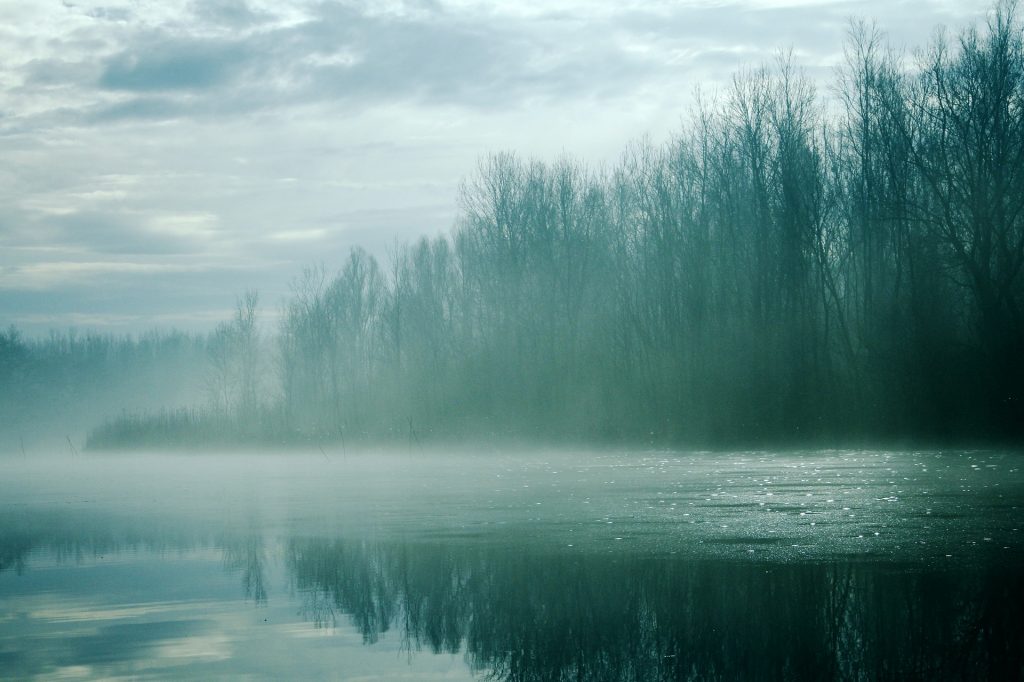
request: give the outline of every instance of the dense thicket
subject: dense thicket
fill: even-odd
[[[363,250],[355,249],[337,276],[312,268],[297,281],[277,335],[273,382],[263,384],[251,295],[224,331],[234,368],[222,363],[222,406],[288,433],[320,438],[394,433],[718,443],[848,439],[1020,437],[1024,429],[1024,50],[1014,6],[1000,3],[984,28],[937,40],[909,64],[894,54],[871,25],[854,23],[832,96],[821,98],[787,56],[772,67],[741,72],[719,100],[702,102],[680,136],[665,145],[635,144],[612,171],[595,171],[570,158],[547,164],[501,153],[486,158],[461,191],[461,218],[451,235],[398,248],[385,270]]]

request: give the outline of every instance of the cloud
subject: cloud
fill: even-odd
[[[221,26],[235,30],[247,28],[272,21],[272,15],[266,12],[254,10],[243,0],[195,0],[190,8],[197,20],[202,24]]]
[[[122,121],[140,121],[151,120],[156,121],[173,119],[187,112],[181,101],[169,97],[151,96],[134,98],[98,107],[88,112],[86,117],[76,117],[79,122],[84,121],[101,124]]]
[[[98,7],[87,10],[87,15],[100,20],[114,22],[126,22],[131,20],[134,16],[130,9],[126,8],[110,7]]]
[[[303,22],[281,24],[241,3],[225,2],[196,9],[197,31],[224,24],[252,29],[197,37],[178,26],[135,33],[121,50],[106,58],[97,85],[104,90],[134,94],[139,97],[101,105],[91,118],[96,121],[235,115],[328,102],[359,108],[397,102],[494,110],[572,99],[625,100],[659,82],[669,87],[693,87],[697,78],[683,79],[683,65],[703,66],[699,79],[724,78],[737,66],[770,59],[777,49],[795,44],[809,63],[835,60],[847,17],[864,12],[863,3],[838,2],[683,4],[628,5],[591,16],[556,8],[523,16],[514,13],[498,16],[477,7],[455,8],[438,3],[400,4],[387,13],[357,3],[323,3],[309,6]],[[906,7],[886,10],[905,21]]]
[[[97,78],[99,70],[97,65],[88,61],[73,61],[57,58],[33,59],[23,66],[23,74],[24,82],[30,87],[67,86],[91,81]]]
[[[53,313],[29,313],[16,315],[4,321],[20,328],[26,327],[36,330],[79,328],[95,329],[99,328],[108,330],[120,328],[143,329],[156,325],[161,327],[194,330],[198,327],[212,328],[232,315],[235,311],[230,306],[211,310],[191,310],[187,312],[169,313],[155,313],[151,310],[137,313],[117,313],[103,312],[91,313],[75,312]],[[272,310],[262,312],[263,318],[276,318],[276,312]]]
[[[247,47],[243,42],[185,39],[151,40],[149,36],[141,36],[139,46],[120,53],[107,60],[98,84],[104,88],[114,90],[141,91],[194,90],[212,88],[239,77],[245,64],[250,61]]]
[[[65,85],[78,93],[67,102],[79,115],[56,119],[64,124],[101,125],[117,122],[235,117],[325,103],[356,110],[399,103],[430,107],[454,106],[489,111],[515,109],[583,98],[598,102],[625,101],[650,91],[653,86],[691,89],[698,81],[725,80],[736,66],[767,60],[779,48],[796,45],[808,66],[836,60],[847,17],[875,10],[907,23],[914,11],[929,4],[924,0],[896,7],[848,2],[786,2],[667,4],[598,4],[590,15],[569,3],[520,13],[508,8],[423,2],[389,5],[328,2],[283,6],[280,17],[237,0],[193,3],[173,21],[159,23],[121,22],[117,30],[105,28],[109,21],[78,30],[76,38],[114,47],[98,51],[78,51],[79,59],[53,56],[30,60],[19,67],[26,89]],[[948,9],[934,10],[937,16],[948,17]]]
[[[142,255],[187,255],[203,253],[219,236],[217,216],[206,212],[167,212],[153,208],[142,210],[122,207],[118,191],[105,192],[99,191],[83,195],[67,195],[60,203],[49,203],[54,200],[45,196],[34,202],[25,202],[28,210],[0,212],[0,227],[7,223],[0,233],[0,243],[9,248],[37,247],[51,245],[83,250],[93,254]]]
[[[141,275],[194,273],[210,269],[207,265],[114,261],[91,262],[71,261],[57,261],[55,262],[41,262],[11,267],[0,268],[0,290],[43,290],[70,285],[80,286],[111,275]]]
[[[132,119],[164,119],[234,115],[299,106],[314,102],[336,102],[363,108],[389,102],[414,102],[430,106],[458,106],[488,109],[524,106],[540,98],[555,100],[583,95],[623,97],[662,67],[658,59],[625,50],[617,42],[603,39],[608,26],[596,24],[587,32],[564,20],[494,22],[479,14],[458,14],[431,3],[416,4],[413,11],[379,14],[351,4],[327,3],[316,6],[304,22],[281,25],[237,2],[206,6],[195,13],[201,23],[191,32],[176,24],[155,29],[145,28],[120,34],[121,46],[97,62],[41,58],[21,65],[23,81],[31,87],[74,85],[84,94],[93,83],[92,103],[80,107],[80,125]],[[249,32],[202,32],[212,23],[256,27]],[[120,93],[124,97],[111,102],[103,93]]]

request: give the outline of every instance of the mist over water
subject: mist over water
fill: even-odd
[[[581,679],[884,679],[1016,676],[1021,670],[1024,545],[1019,521],[1024,489],[1020,454],[994,451],[649,452],[535,451],[449,454],[418,449],[373,453],[333,449],[302,454],[97,456],[11,463],[0,487],[0,590],[0,659],[14,676],[70,674],[188,676],[231,675],[414,678]]]

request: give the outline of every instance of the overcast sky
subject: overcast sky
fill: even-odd
[[[447,231],[455,215],[458,185],[485,153],[506,149],[550,159],[568,152],[596,165],[612,163],[628,142],[645,135],[656,141],[667,139],[685,116],[695,87],[720,88],[737,68],[770,60],[778,49],[792,47],[800,64],[825,87],[851,15],[876,19],[896,45],[923,45],[939,23],[955,29],[984,16],[989,0],[759,0],[728,2],[708,0],[558,0],[329,2],[298,0],[107,0],[0,0],[0,325],[14,324],[32,334],[69,326],[115,332],[161,328],[207,329],[230,312],[236,294],[255,286],[272,314],[304,266],[321,263],[334,270],[354,244],[383,257],[396,240]]]

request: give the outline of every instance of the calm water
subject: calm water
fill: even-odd
[[[387,454],[331,452],[287,455],[73,457],[0,461],[0,677],[227,677],[462,680],[861,679],[1021,679],[1024,675],[1024,454],[1007,452],[599,453],[436,455],[418,451]]]

